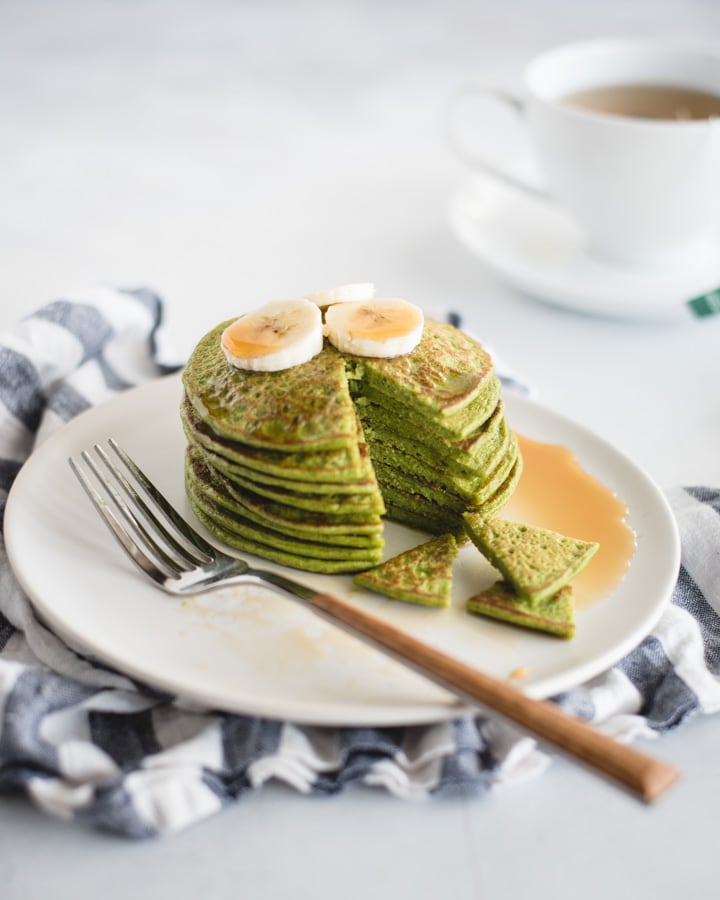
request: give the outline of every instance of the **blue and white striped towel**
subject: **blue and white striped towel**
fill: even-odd
[[[40,623],[9,569],[4,544],[0,541],[0,790],[22,790],[38,805],[53,815],[139,838],[176,831],[216,812],[272,778],[308,794],[330,794],[353,782],[382,787],[398,797],[419,797],[446,791],[478,791],[541,771],[550,760],[527,738],[493,720],[472,717],[432,726],[396,728],[313,728],[257,718],[192,711],[74,653]],[[152,292],[103,290],[50,304],[0,337],[0,512],[15,474],[38,442],[86,407],[169,370],[158,357],[162,303]],[[672,603],[651,635],[612,670],[557,699],[562,706],[624,740],[662,733],[694,713],[712,713],[720,709],[720,490],[697,487],[668,493],[683,535],[683,565]]]

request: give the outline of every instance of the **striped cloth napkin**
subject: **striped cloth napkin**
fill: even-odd
[[[477,792],[539,773],[550,761],[529,738],[490,718],[470,717],[435,725],[394,728],[325,728],[184,708],[176,698],[161,695],[73,652],[38,620],[12,573],[0,537],[0,791],[20,790],[51,815],[138,838],[175,832],[214,813],[273,778],[307,794],[331,794],[357,782],[383,788],[399,798],[421,797],[449,791]],[[161,300],[150,291],[103,289],[51,303],[0,336],[0,515],[16,472],[38,443],[83,409],[172,369],[162,361]],[[623,740],[659,735],[695,713],[713,713],[720,708],[720,492],[714,488],[675,489],[668,494],[682,533],[683,562],[672,603],[652,633],[614,669],[555,699],[564,708]]]

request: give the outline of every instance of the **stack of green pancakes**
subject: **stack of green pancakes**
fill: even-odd
[[[469,510],[489,516],[511,497],[522,466],[517,439],[505,420],[498,381],[490,357],[476,341],[452,326],[426,320],[422,340],[410,354],[387,359],[343,355],[326,342],[322,351],[309,361],[279,372],[249,372],[229,365],[219,342],[227,321],[208,333],[196,347],[183,374],[184,394],[181,416],[188,443],[186,455],[186,489],[192,508],[210,532],[231,546],[298,569],[328,573],[360,571],[376,566],[383,556],[383,517],[435,534],[463,534],[463,513]]]

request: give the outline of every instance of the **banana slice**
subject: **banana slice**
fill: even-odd
[[[236,320],[222,332],[221,345],[228,362],[236,368],[254,371],[279,371],[306,362],[320,352],[323,346],[322,318],[319,307],[305,298],[272,302]]]
[[[305,295],[305,298],[318,305],[321,309],[325,309],[333,304],[369,300],[375,296],[375,287],[373,283],[353,283],[351,284],[343,285]]]
[[[342,352],[369,357],[388,358],[407,354],[415,348],[421,339],[424,322],[423,312],[416,306],[401,299],[376,299],[367,301],[349,302],[331,306],[325,314],[325,333],[332,344]]]

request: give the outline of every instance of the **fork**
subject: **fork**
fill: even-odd
[[[98,444],[80,454],[84,467],[72,457],[69,464],[107,526],[134,563],[162,590],[174,595],[189,595],[240,583],[256,583],[291,596],[334,624],[456,695],[463,703],[491,711],[632,792],[648,803],[656,799],[678,778],[679,772],[668,764],[618,742],[575,717],[567,715],[551,702],[532,699],[511,684],[493,677],[420,640],[347,601],[312,588],[274,572],[251,567],[246,561],[220,551],[200,535],[177,511],[113,438],[107,441],[114,459]]]

